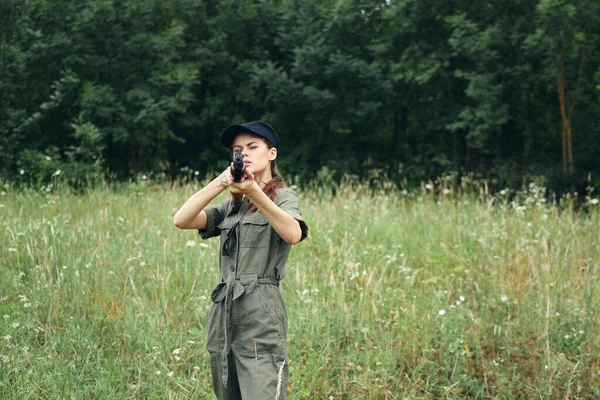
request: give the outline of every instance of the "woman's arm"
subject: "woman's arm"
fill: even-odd
[[[192,195],[182,206],[177,212],[173,218],[173,222],[175,226],[181,229],[205,229],[207,224],[207,216],[204,208],[227,187],[226,178],[223,176],[229,172],[229,168],[199,191]]]
[[[302,238],[302,230],[298,221],[275,204],[262,190],[257,183],[253,181],[253,185],[247,193],[246,195],[249,199],[262,213],[267,219],[271,225],[284,241],[293,245],[298,243]]]

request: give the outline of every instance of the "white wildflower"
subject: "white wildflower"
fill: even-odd
[[[508,296],[503,294],[503,295],[500,296],[500,300],[503,302],[507,302],[509,298]]]
[[[188,242],[187,240],[186,247],[192,247],[196,246],[196,242],[193,240],[189,240]]]
[[[446,312],[444,309],[440,309],[442,310],[439,310],[438,314],[441,316],[443,316],[447,313]]]

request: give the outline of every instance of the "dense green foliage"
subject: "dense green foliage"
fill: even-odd
[[[450,186],[412,191],[382,191],[372,195],[368,187],[347,184],[338,197],[321,190],[309,190],[300,197],[303,214],[311,230],[308,238],[293,248],[281,286],[289,316],[288,342],[290,375],[289,400],[310,399],[600,399],[600,247],[600,212],[597,195],[586,198],[583,214],[573,212],[571,199],[565,195],[557,205],[546,202],[543,188],[533,185],[509,198],[509,193],[460,195]],[[179,231],[171,223],[175,210],[196,189],[196,185],[154,185],[145,180],[112,190],[101,185],[82,193],[68,190],[47,193],[34,190],[0,192],[0,399],[212,399],[209,359],[206,349],[205,312],[218,277],[218,238],[203,242],[194,231]]]
[[[117,0],[5,0],[0,3],[0,172],[9,179],[37,183],[59,173],[75,184],[107,174],[119,178],[151,173],[172,176],[186,167],[204,172],[222,169],[228,157],[218,144],[218,134],[228,123],[259,119],[272,123],[283,136],[280,161],[284,173],[302,182],[317,177],[334,179],[348,173],[366,179],[385,175],[397,183],[422,181],[455,171],[458,178],[466,172],[480,173],[498,186],[514,186],[531,177],[541,177],[554,189],[599,186],[600,118],[600,5],[599,1],[525,0],[494,1],[434,0]]]

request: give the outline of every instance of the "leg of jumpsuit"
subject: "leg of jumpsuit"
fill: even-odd
[[[228,383],[227,387],[224,387],[221,380],[222,374],[222,366],[220,362],[214,363],[211,362],[213,386],[216,396],[218,400],[242,400],[242,397],[237,376],[235,360],[231,352],[228,356]]]
[[[211,372],[214,391],[218,400],[242,400],[233,354],[230,350],[231,338],[230,330],[231,325],[227,322],[231,318],[230,310],[230,300],[233,296],[233,285],[230,278],[227,282],[221,282],[211,294],[211,298],[214,303],[207,311],[207,349],[210,355]],[[223,386],[224,368],[222,357],[225,345],[225,341],[227,341],[227,387]]]
[[[287,396],[288,366],[286,346],[287,318],[279,290],[277,286],[269,284],[259,284],[250,292],[246,291],[232,306],[232,338],[231,347],[234,354],[236,374],[243,400],[276,400],[276,395],[280,370],[281,378],[280,394],[277,400],[285,400]]]

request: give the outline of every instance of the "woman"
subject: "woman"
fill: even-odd
[[[221,143],[232,151],[242,150],[244,164],[241,182],[233,182],[232,166],[188,199],[175,215],[173,224],[182,229],[197,229],[203,240],[220,234],[220,282],[211,294],[212,303],[207,312],[207,349],[209,353],[214,389],[218,399],[275,399],[277,394],[281,400],[286,399],[288,370],[286,345],[287,315],[279,289],[279,281],[285,276],[285,264],[292,246],[307,237],[308,229],[301,215],[298,200],[294,191],[286,187],[275,166],[279,136],[272,127],[260,120],[227,127],[221,134]],[[206,206],[227,187],[234,197],[214,206]]]

